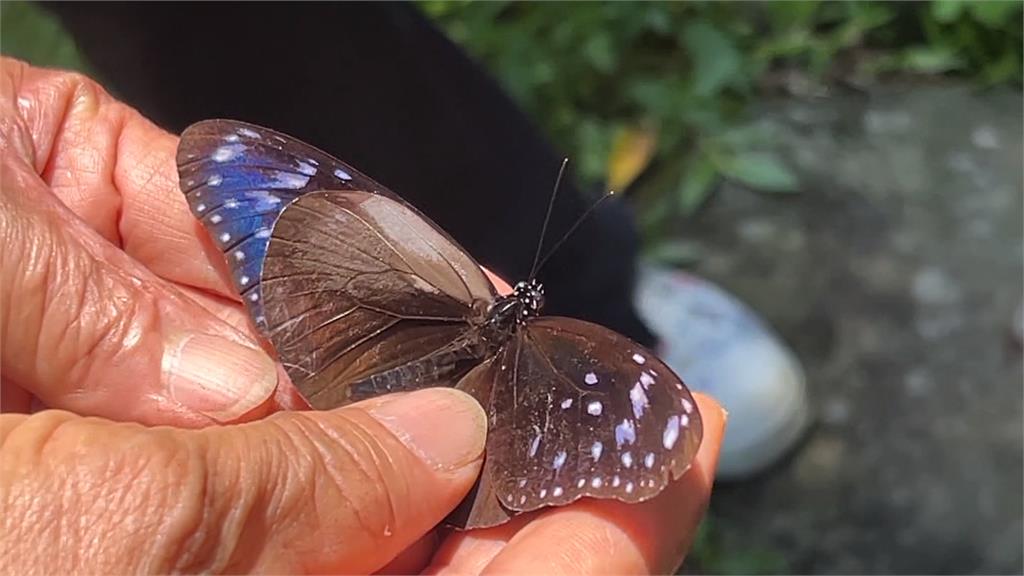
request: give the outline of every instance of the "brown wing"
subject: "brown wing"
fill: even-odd
[[[496,296],[493,287],[477,264],[467,253],[407,205],[377,194],[357,191],[320,191],[301,196],[286,207],[274,226],[262,272],[260,289],[251,293],[262,300],[266,331],[290,377],[315,408],[331,408],[365,396],[433,385],[451,385],[478,362],[481,352],[472,327]]]
[[[488,458],[492,461],[494,492],[509,509],[525,511],[551,505],[564,505],[584,496],[639,502],[651,498],[689,468],[702,439],[702,423],[695,402],[680,378],[649,350],[604,327],[570,318],[544,317],[528,323],[507,347],[497,372],[495,388],[505,391],[495,395],[491,412],[495,417],[488,438]]]

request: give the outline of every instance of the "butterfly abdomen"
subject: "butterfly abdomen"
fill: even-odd
[[[453,387],[471,369],[480,362],[487,349],[476,342],[464,341],[455,343],[448,348],[436,351],[417,360],[373,374],[351,384],[349,388],[350,400],[357,401],[389,393],[416,390],[426,387],[436,386]]]

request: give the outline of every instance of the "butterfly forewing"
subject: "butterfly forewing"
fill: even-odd
[[[178,147],[177,158],[180,186],[194,215],[201,221],[218,247],[224,252],[236,288],[243,296],[255,322],[262,328],[262,301],[259,296],[259,284],[263,261],[272,228],[279,214],[291,200],[310,191],[328,189],[376,192],[398,199],[385,188],[346,164],[315,148],[285,135],[255,125],[227,120],[209,120],[192,125],[183,133]]]
[[[480,321],[494,295],[492,285],[474,261],[407,206],[380,195],[358,191],[325,191],[306,194],[287,206],[274,226],[263,269],[262,284],[266,332],[291,378],[314,407],[333,407],[354,399],[350,385],[360,384],[363,396],[430,385],[451,385],[483,355],[471,322]],[[366,379],[385,373],[387,378]]]
[[[584,496],[613,498],[628,502],[644,501],[660,492],[668,482],[687,470],[701,441],[702,426],[695,402],[681,381],[664,363],[637,343],[599,326],[570,318],[542,317],[521,327],[515,340],[507,345],[495,383],[494,418],[488,441],[488,457],[495,460],[495,492],[505,506],[521,511],[570,502]]]

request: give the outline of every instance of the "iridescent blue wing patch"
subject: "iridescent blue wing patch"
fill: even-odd
[[[284,207],[297,197],[315,190],[357,190],[381,194],[394,199],[399,198],[384,187],[338,159],[305,143],[266,128],[231,120],[210,120],[191,125],[181,136],[177,156],[180,185],[192,212],[202,223],[224,254],[231,269],[233,283],[248,307],[251,316],[261,329],[266,327],[261,299],[260,280],[268,244],[274,224]]]

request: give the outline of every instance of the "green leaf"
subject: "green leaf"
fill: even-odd
[[[610,73],[615,69],[617,62],[611,39],[608,34],[601,33],[597,33],[586,40],[583,46],[583,53],[588,63],[595,69],[604,73]]]
[[[682,39],[693,66],[692,77],[693,91],[700,96],[712,96],[743,77],[742,68],[743,59],[732,38],[726,35],[708,21],[698,20],[688,23],[682,32]]]
[[[905,68],[921,73],[932,74],[942,73],[960,68],[963,64],[962,58],[948,46],[921,46],[907,49],[903,54],[902,61]]]
[[[89,66],[79,52],[73,39],[66,31],[58,18],[45,9],[34,3],[26,2],[0,2],[0,50],[4,55],[22,59],[36,66],[64,68],[85,72],[89,72]]]
[[[820,2],[803,0],[777,0],[771,2],[767,2],[761,5],[769,17],[773,26],[779,30],[787,30],[791,31],[799,29],[806,30],[814,27],[813,18],[818,9]]]
[[[755,189],[767,192],[796,192],[799,188],[799,183],[796,176],[776,153],[754,151],[752,152],[741,152],[729,157],[718,163],[718,167],[725,176]]]
[[[682,175],[677,192],[677,201],[680,212],[684,215],[690,215],[698,209],[711,193],[716,179],[717,173],[715,165],[702,154],[689,164]]]
[[[931,15],[936,21],[946,24],[956,21],[964,11],[966,3],[962,0],[934,0],[931,5]]]
[[[1001,28],[1004,24],[1009,24],[1015,21],[1019,27],[1020,16],[1015,14],[1020,12],[1022,8],[1022,4],[1019,0],[1001,1],[989,0],[971,2],[968,6],[971,15],[979,22],[989,28]]]

